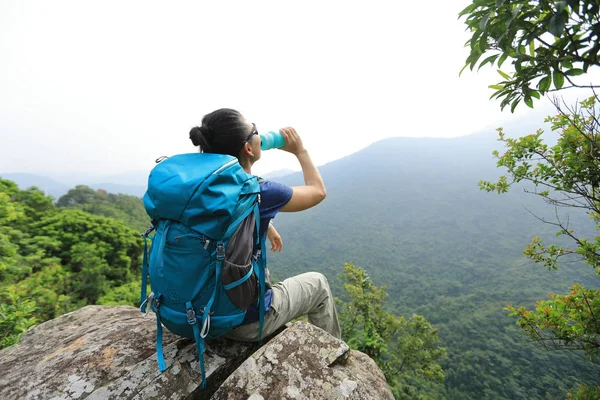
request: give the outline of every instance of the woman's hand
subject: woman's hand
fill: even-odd
[[[283,247],[283,245],[281,237],[272,224],[270,224],[268,229],[267,232],[267,237],[269,240],[271,244],[271,246],[270,250],[273,252],[277,251],[281,252]]]
[[[281,128],[280,132],[283,136],[285,140],[286,145],[280,149],[289,152],[296,155],[305,151],[302,141],[299,135],[295,129],[291,127],[287,127],[285,128]]]

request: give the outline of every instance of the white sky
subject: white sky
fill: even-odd
[[[471,0],[436,0],[410,3],[394,1],[188,1],[164,2],[142,1],[48,1],[0,0],[0,172],[28,172],[45,174],[106,175],[151,168],[157,156],[196,151],[187,135],[206,113],[225,106],[238,109],[262,131],[288,126],[297,128],[317,165],[351,154],[382,138],[397,136],[455,137],[494,126],[529,112],[522,106],[516,115],[500,111],[498,102],[487,101],[492,91],[488,87],[500,78],[492,68],[458,76],[468,52],[463,46],[468,37],[457,15]],[[254,171],[260,173],[283,168],[298,169],[293,156],[279,151],[264,152]]]

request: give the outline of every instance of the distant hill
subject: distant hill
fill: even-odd
[[[135,185],[136,184],[103,183],[96,183],[82,182],[71,185],[66,184],[49,177],[40,175],[24,173],[0,173],[0,177],[13,181],[23,190],[35,186],[57,200],[78,184],[83,184],[95,189],[102,189],[110,193],[119,194],[124,194],[138,197],[142,197],[146,190],[145,184]],[[98,178],[90,178],[90,181],[94,182]],[[126,178],[122,177],[120,178],[126,182]]]
[[[108,183],[98,183],[96,184],[90,184],[89,186],[94,189],[102,189],[110,193],[119,194],[125,194],[142,198],[146,191],[147,186],[137,185],[131,185]]]
[[[65,194],[70,188],[69,186],[48,177],[34,174],[24,173],[0,173],[0,177],[14,182],[18,185],[20,189],[26,189],[35,186],[56,199]]]
[[[262,175],[261,177],[265,179],[271,179],[280,178],[286,176],[287,176],[296,172],[290,169],[279,169],[281,170],[276,170]]]
[[[321,205],[305,212],[279,214],[274,222],[283,239],[284,253],[268,253],[271,275],[281,279],[292,275],[314,270],[326,273],[337,295],[343,295],[337,277],[346,261],[364,267],[377,285],[387,285],[390,306],[396,313],[408,316],[414,313],[422,314],[439,329],[443,345],[448,347],[449,358],[443,363],[446,371],[445,399],[537,399],[562,397],[578,381],[599,384],[600,368],[586,361],[581,354],[545,351],[534,347],[503,309],[508,304],[533,306],[535,300],[545,299],[548,292],[564,293],[575,280],[592,285],[599,284],[590,269],[580,264],[565,265],[561,270],[550,272],[527,261],[521,251],[534,235],[556,241],[555,229],[538,221],[530,212],[552,219],[555,211],[534,196],[524,193],[522,186],[503,196],[479,191],[477,184],[480,179],[496,179],[503,173],[496,166],[491,154],[494,149],[503,150],[494,132],[450,139],[418,138],[393,138],[378,142],[359,152],[320,167],[327,189],[327,197]],[[585,216],[570,213],[572,226],[578,229],[589,221]],[[295,173],[279,180],[290,185],[302,184],[302,173]]]

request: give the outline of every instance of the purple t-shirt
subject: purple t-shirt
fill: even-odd
[[[276,182],[266,181],[260,181],[260,189],[261,201],[259,205],[260,217],[260,234],[262,238],[267,232],[269,221],[274,218],[281,208],[287,204],[292,197],[293,191],[290,187]],[[242,325],[253,323],[259,321],[258,305],[251,305],[248,309]],[[265,313],[270,310],[272,299],[272,290],[268,289],[265,293]]]

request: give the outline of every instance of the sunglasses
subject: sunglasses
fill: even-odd
[[[256,126],[253,122],[252,124],[253,128],[250,134],[247,136],[246,141],[249,141],[252,137],[254,135],[259,135],[258,130],[257,132]]]

